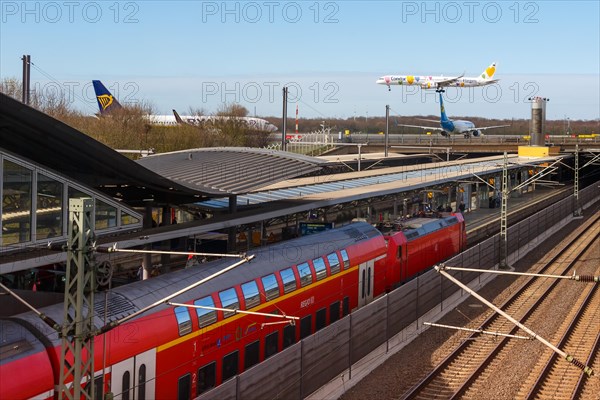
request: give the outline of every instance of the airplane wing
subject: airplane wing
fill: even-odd
[[[405,127],[409,127],[422,129],[436,131],[442,131],[444,130],[440,127],[422,126],[412,125],[400,124],[396,125],[398,126]],[[438,122],[440,121],[435,121]]]
[[[451,84],[456,82],[459,79],[463,77],[464,77],[464,73],[459,76],[450,78],[443,79],[435,82],[436,85],[439,86],[446,86],[451,85]]]
[[[440,121],[439,119],[435,120],[425,119],[419,118],[415,118],[418,120],[428,122],[439,123]]]
[[[474,129],[481,130],[492,129],[496,128],[507,127],[512,125],[499,125],[497,126],[493,126],[481,127],[477,127]]]

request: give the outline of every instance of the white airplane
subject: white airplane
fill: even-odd
[[[175,119],[178,124],[187,124],[197,126],[202,126],[206,124],[213,124],[220,121],[226,121],[232,118],[235,118],[246,125],[249,129],[266,132],[276,132],[278,128],[266,120],[254,117],[239,117],[217,116],[180,116],[175,109],[173,113]]]
[[[488,67],[477,77],[464,77],[464,74],[456,77],[432,76],[397,75],[387,75],[379,78],[376,82],[378,84],[387,85],[391,92],[391,85],[413,85],[421,87],[423,89],[436,89],[436,92],[443,92],[445,87],[468,87],[483,86],[498,82],[498,79],[493,79],[496,69],[496,63],[494,62]]]
[[[186,116],[180,117],[174,109],[172,115],[145,115],[144,117],[151,125],[174,126],[181,124],[201,125],[207,122],[214,122],[220,120],[228,119],[231,117],[209,116]],[[92,80],[101,116],[102,115],[107,115],[113,110],[123,108],[117,100],[103,84],[98,80]],[[278,130],[276,126],[263,119],[251,117],[240,117],[239,120],[246,124],[248,128],[259,131],[274,132]]]
[[[398,124],[398,126],[410,127],[436,131],[440,131],[441,136],[448,137],[452,134],[463,134],[465,138],[469,138],[471,135],[477,137],[481,135],[483,130],[506,127],[511,125],[502,125],[482,127],[475,127],[474,122],[463,120],[452,120],[448,118],[445,112],[445,108],[443,103],[442,94],[439,94],[440,100],[440,110],[441,116],[439,121],[435,120],[421,119],[424,121],[435,122],[439,122],[440,126],[439,128],[435,127],[427,126],[410,125]]]

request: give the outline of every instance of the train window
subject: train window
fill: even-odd
[[[222,381],[224,382],[229,379],[235,376],[238,372],[238,352],[237,350],[227,355],[223,358],[222,373]]]
[[[191,374],[187,374],[179,378],[178,385],[178,394],[177,399],[180,400],[189,400],[191,397]]]
[[[350,267],[350,264],[348,255],[346,250],[340,250],[340,254],[341,254],[344,265],[344,269],[346,269]]]
[[[189,334],[192,330],[191,318],[187,307],[175,307],[174,310],[178,324],[179,331],[179,335],[182,336]]]
[[[216,382],[216,364],[217,363],[213,362],[207,365],[206,365],[198,370],[197,396],[205,392],[214,387]]]
[[[266,300],[269,301],[279,297],[279,287],[276,278],[274,274],[272,274],[262,277],[262,282],[265,292]]]
[[[96,399],[102,399],[104,381],[102,375],[99,376],[95,378],[94,379],[94,395]],[[91,398],[89,381],[87,382],[84,388],[85,393],[87,393],[89,398]]]
[[[363,269],[362,271],[361,288],[361,299],[364,299],[365,297],[365,289],[366,281],[365,277],[366,273],[366,270]]]
[[[304,317],[303,317],[300,322],[300,338],[302,339],[310,335],[312,330],[312,315],[308,315]]]
[[[317,331],[325,327],[326,325],[326,308],[322,308],[316,312],[316,322],[315,331]]]
[[[399,246],[398,245],[397,250],[396,258],[400,260],[402,257],[402,248],[403,247]]]
[[[343,303],[342,311],[342,316],[348,315],[349,313],[349,298],[347,295],[345,298],[344,296]]]
[[[219,297],[221,301],[222,307],[223,308],[235,309],[239,309],[239,300],[236,292],[234,288],[231,288],[226,290],[219,292]],[[224,311],[223,314],[224,318],[227,318],[235,314],[233,311]]]
[[[419,232],[415,230],[405,233],[405,238],[406,236],[407,240],[413,239],[419,236]]]
[[[124,400],[129,400],[130,398],[131,375],[129,371],[125,371],[122,378],[122,387],[121,394],[122,392],[121,399]]]
[[[372,287],[371,280],[371,267],[368,267],[367,270],[367,296],[371,296],[371,285]]]
[[[340,319],[340,302],[338,301],[336,302],[332,303],[329,308],[330,312],[330,324]]]
[[[242,291],[244,296],[246,309],[250,309],[260,304],[260,298],[259,294],[258,287],[255,281],[251,281],[241,285]]]
[[[217,311],[213,310],[198,308],[196,310],[198,322],[200,328],[205,327],[217,321]],[[210,295],[201,299],[194,301],[194,305],[198,306],[209,307],[215,307],[214,301]]]
[[[146,366],[145,364],[141,364],[138,370],[138,394],[137,399],[140,400],[145,400],[146,396]]]
[[[288,293],[296,289],[296,282],[294,274],[292,268],[288,268],[283,270],[282,271],[281,269],[280,274],[284,287],[284,293]]]
[[[336,274],[340,271],[340,262],[337,253],[332,253],[327,256],[327,257],[330,267],[331,275]]]
[[[316,280],[318,281],[326,277],[326,266],[324,261],[323,258],[318,258],[313,260],[313,265],[315,269],[316,275]]]
[[[277,353],[278,349],[278,336],[279,332],[275,331],[265,337],[265,341],[264,358],[266,359],[271,356]]]
[[[245,349],[244,364],[244,369],[246,370],[259,362],[260,342],[256,341],[246,345]]]
[[[99,376],[94,379],[94,388],[95,398],[97,399],[101,399],[103,395],[104,391],[104,378],[103,376]]]
[[[297,266],[300,278],[300,286],[303,287],[308,285],[312,283],[312,272],[308,263],[302,263]]]
[[[284,327],[283,336],[283,347],[284,349],[290,346],[296,342],[296,327],[292,325],[288,325]]]

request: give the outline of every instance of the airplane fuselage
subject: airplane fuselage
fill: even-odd
[[[236,117],[235,119],[239,120],[249,128],[257,131],[276,132],[278,128],[266,120],[254,117]],[[207,124],[211,124],[220,122],[224,122],[233,118],[226,116],[181,116],[181,119],[185,122],[191,125],[200,126]]]
[[[442,83],[448,80],[448,77],[438,76],[424,76],[402,75],[389,75],[379,78],[375,83],[389,86],[392,85],[396,85],[417,86],[423,89],[437,89],[441,86],[448,87],[473,87],[489,85],[489,84],[497,82],[497,80],[491,79],[486,80],[478,77],[468,77],[458,78],[449,83]]]
[[[474,130],[475,126],[473,122],[464,120],[452,120],[448,119],[440,122],[440,125],[444,131],[453,134],[463,134],[468,133]]]
[[[417,86],[423,89],[435,89],[439,92],[443,92],[445,87],[472,87],[489,85],[498,81],[497,79],[493,79],[496,69],[496,63],[494,62],[483,71],[479,76],[473,77],[465,77],[462,75],[448,77],[442,76],[403,75],[386,75],[379,78],[375,83],[385,85],[391,90],[391,85],[398,85]]]

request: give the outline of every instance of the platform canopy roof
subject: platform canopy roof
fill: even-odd
[[[82,184],[96,189],[133,206],[139,206],[150,201],[155,203],[184,204],[218,196],[239,194],[283,180],[301,176],[317,170],[328,163],[319,159],[282,152],[256,149],[224,148],[197,149],[156,155],[136,161],[132,160],[81,132],[49,116],[10,97],[0,93],[0,148]]]
[[[296,178],[316,171],[329,164],[327,161],[311,157],[279,151],[253,148],[230,148],[218,147],[187,150],[169,153],[158,154],[143,158],[137,161],[141,165],[179,184],[192,189],[219,196],[244,194],[281,181]]]

